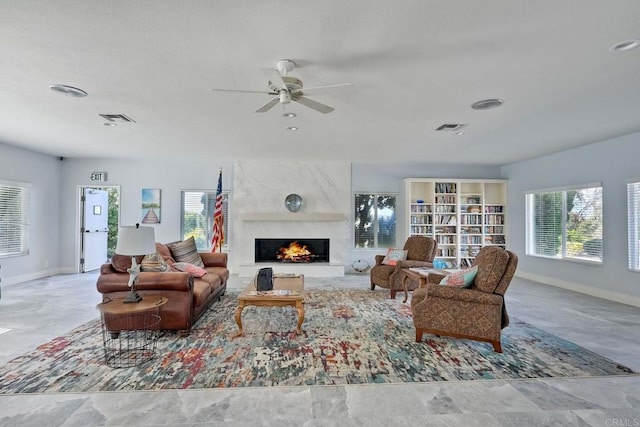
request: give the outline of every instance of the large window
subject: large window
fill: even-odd
[[[210,251],[213,228],[213,216],[215,209],[216,191],[182,191],[181,233],[184,240],[193,236],[199,251]],[[223,246],[224,248],[228,248],[229,237],[228,234],[228,224],[229,220],[228,209],[228,192],[223,192],[223,231],[225,240]]]
[[[6,181],[0,181],[0,258],[25,255],[29,254],[29,238],[30,218],[29,211],[30,189],[30,184],[19,183]]]
[[[600,184],[591,184],[583,186],[558,190],[547,190],[528,193],[526,197],[526,251],[527,255],[596,262],[602,262],[603,255],[602,208],[602,188]]]
[[[355,248],[360,249],[366,249],[388,247],[392,247],[396,246],[396,195],[392,194],[355,194],[354,198],[355,214],[354,226]]]
[[[636,271],[640,271],[640,177],[639,179],[628,181],[627,186],[628,214],[628,263],[629,269]]]

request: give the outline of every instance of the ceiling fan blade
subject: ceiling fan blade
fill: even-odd
[[[276,92],[282,89],[289,91],[283,79],[278,70],[270,68],[260,68],[264,75],[269,79],[270,85],[270,89]]]
[[[279,97],[275,97],[265,104],[263,105],[254,112],[258,113],[267,112],[277,104],[279,103],[280,99]]]
[[[306,95],[307,94],[320,95],[320,94],[341,92],[339,93],[348,93],[353,92],[355,88],[353,84],[349,83],[345,83],[343,84],[339,84],[323,86],[314,87],[306,88],[301,89],[301,92]]]
[[[243,90],[223,89],[217,89],[211,88],[213,89],[209,89],[209,91],[226,92],[245,93],[250,93],[267,94],[271,94],[265,91],[259,91]]]
[[[334,108],[312,100],[301,95],[296,101],[305,106],[315,110],[321,113],[326,114],[334,111]]]

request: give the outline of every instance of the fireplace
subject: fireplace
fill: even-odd
[[[277,239],[269,238],[255,238],[255,262],[307,263],[314,262],[329,262],[329,239],[290,239],[281,238]]]

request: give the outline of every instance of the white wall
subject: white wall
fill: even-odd
[[[629,135],[543,157],[502,167],[504,177],[509,179],[508,222],[507,246],[519,255],[518,275],[542,282],[625,303],[640,306],[640,274],[629,271],[627,265],[627,224],[626,179],[640,176],[640,132]],[[526,256],[525,251],[525,191],[595,182],[601,182],[603,186],[603,229],[604,233],[603,264],[598,266]]]
[[[62,162],[55,157],[6,145],[0,143],[0,179],[27,183],[31,183],[31,202],[30,211],[31,221],[29,245],[29,254],[25,256],[5,258],[0,258],[0,278],[3,286],[58,273],[59,262],[60,220],[58,203],[60,192],[60,182]]]
[[[178,158],[171,160],[150,158],[137,160],[89,159],[70,159],[64,161],[60,189],[60,212],[61,218],[60,237],[61,267],[64,272],[73,273],[78,272],[79,258],[78,248],[79,230],[79,219],[77,215],[79,206],[78,185],[99,185],[120,186],[121,195],[120,204],[120,225],[130,225],[141,222],[141,188],[161,188],[161,224],[154,225],[157,242],[170,242],[180,239],[180,204],[181,190],[205,190],[216,191],[219,169],[223,169],[223,190],[229,189],[233,180],[233,163],[215,159],[185,160]],[[96,171],[107,172],[107,182],[93,182],[89,179],[90,173]]]
[[[233,210],[234,247],[239,265],[245,266],[238,273],[254,272],[254,238],[330,238],[330,264],[340,267],[340,274],[344,274],[344,266],[348,259],[351,246],[349,214],[351,204],[350,163],[276,162],[243,161],[235,163],[233,191],[231,195]],[[294,214],[289,214],[284,205],[285,196],[292,193],[296,193],[303,197],[303,207]],[[312,275],[327,275],[332,269],[322,272],[320,266],[307,266],[305,274]],[[340,219],[326,221],[309,218],[319,214],[336,214]],[[259,220],[246,221],[247,214],[256,215]],[[264,219],[265,215],[276,215],[277,221]],[[297,266],[298,271],[303,266]]]

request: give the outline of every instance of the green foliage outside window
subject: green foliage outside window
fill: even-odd
[[[117,188],[110,187],[112,188],[108,188],[108,232],[107,251],[107,255],[110,259],[115,253],[115,247],[116,249],[119,221],[119,192]]]

